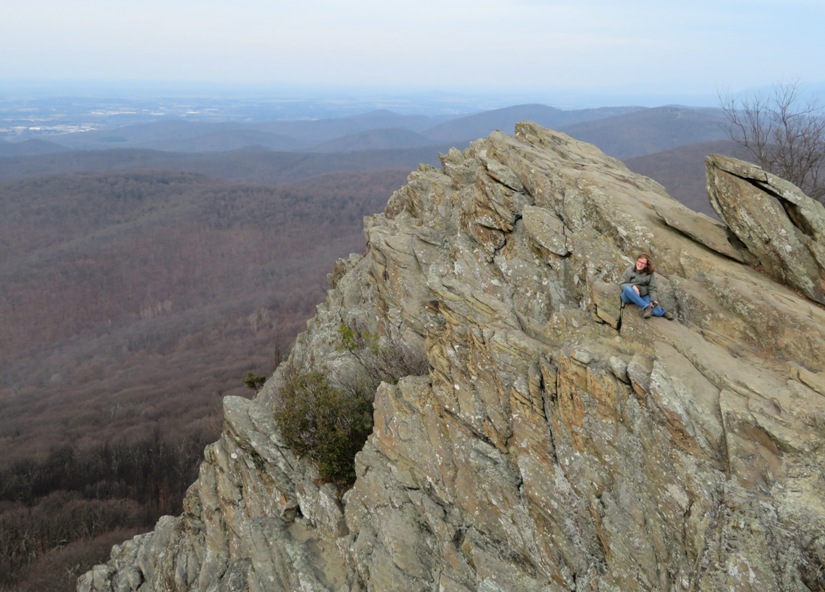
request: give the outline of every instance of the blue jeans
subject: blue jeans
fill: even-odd
[[[643,309],[650,305],[650,297],[647,295],[639,296],[630,284],[621,291],[621,300],[625,303],[633,303]],[[652,310],[652,314],[655,316],[662,316],[666,313],[662,307],[657,305]]]

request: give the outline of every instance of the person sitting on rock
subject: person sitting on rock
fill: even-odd
[[[635,304],[644,310],[643,316],[646,320],[652,316],[663,316],[669,320],[673,320],[674,316],[671,312],[665,310],[659,305],[657,293],[656,277],[654,271],[654,266],[649,255],[643,253],[638,256],[634,264],[629,267],[622,275],[620,282],[622,302]]]

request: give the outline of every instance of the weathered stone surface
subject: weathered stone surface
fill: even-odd
[[[669,225],[687,236],[712,250],[741,262],[746,260],[743,251],[732,243],[727,227],[713,220],[704,214],[686,210],[678,204],[666,202],[655,206],[657,214]]]
[[[607,323],[617,330],[620,325],[622,310],[624,306],[617,292],[616,284],[603,282],[599,280],[596,280],[591,283],[591,289],[590,298],[593,304],[593,310],[595,318],[600,321]]]
[[[807,196],[799,189],[790,183],[766,172],[758,166],[720,155],[712,155],[706,158],[709,198],[714,209],[753,255],[757,267],[776,280],[798,289],[815,301],[825,305],[825,206]]]
[[[531,124],[519,124],[513,137],[498,133],[442,157],[442,170],[422,166],[391,199],[384,214],[366,220],[369,249],[335,268],[335,284],[291,352],[290,363],[346,377],[354,361],[336,345],[341,320],[355,320],[373,333],[403,340],[426,355],[429,371],[377,389],[373,433],[357,458],[357,482],[340,500],[331,487],[319,485],[313,468],[284,448],[271,420],[271,406],[284,379],[280,368],[255,400],[226,399],[223,437],[207,449],[199,478],[187,495],[184,515],[161,519],[155,531],[114,548],[110,562],[81,577],[78,590],[442,591],[825,590],[825,308],[750,267],[754,252],[727,240],[735,221],[729,213],[724,226],[683,209],[657,184],[635,174],[590,146]],[[638,252],[651,252],[660,275],[660,300],[679,320],[643,319],[635,306],[620,308],[616,281]],[[735,199],[752,199],[743,186]]]

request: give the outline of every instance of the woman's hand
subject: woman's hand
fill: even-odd
[[[632,287],[634,291],[635,291],[637,295],[640,295],[640,292],[639,288],[635,285],[632,286]]]

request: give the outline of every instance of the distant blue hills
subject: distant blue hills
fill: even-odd
[[[7,135],[5,142],[0,142],[0,157],[35,155],[63,150],[144,149],[186,153],[217,152],[254,148],[279,152],[340,153],[362,151],[401,150],[449,145],[460,147],[495,130],[511,133],[517,122],[527,120],[568,133],[578,139],[593,143],[609,154],[618,158],[642,156],[688,144],[721,140],[726,136],[720,126],[722,115],[720,109],[671,106],[650,108],[634,106],[565,110],[538,104],[527,104],[450,117],[442,116],[406,115],[383,109],[346,117],[293,120],[205,121],[183,117],[158,116],[155,120],[117,125],[124,116],[123,110],[117,111],[90,131],[62,133],[55,131],[22,141]]]

